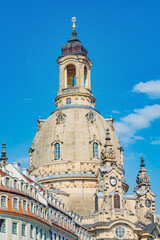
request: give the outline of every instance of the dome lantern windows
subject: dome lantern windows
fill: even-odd
[[[69,64],[66,68],[66,75],[67,79],[66,80],[67,84],[67,88],[73,87],[76,86],[76,69],[74,65],[73,64]]]

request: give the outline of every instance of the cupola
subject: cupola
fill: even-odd
[[[90,77],[92,64],[90,60],[87,56],[87,52],[86,48],[82,45],[81,41],[77,37],[76,28],[75,23],[76,19],[74,16],[72,19],[73,25],[72,38],[68,40],[68,41],[62,48],[62,53],[59,57],[57,61],[59,68],[59,89],[55,100],[57,108],[66,107],[71,107],[77,105],[81,105],[93,108],[94,106],[95,99],[92,94],[91,89],[91,81]]]

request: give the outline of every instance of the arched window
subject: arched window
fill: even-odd
[[[93,145],[93,157],[94,159],[98,159],[98,143],[94,142]]]
[[[18,199],[17,198],[13,198],[13,207],[14,209],[18,209]]]
[[[54,146],[54,159],[60,159],[60,143],[56,143]]]
[[[67,98],[66,100],[66,104],[71,104],[71,98]]]
[[[76,69],[74,65],[71,64],[67,66],[67,87],[74,87],[76,84]]]
[[[114,197],[114,208],[120,208],[120,198],[119,194],[115,194]]]
[[[1,199],[1,207],[6,207],[6,196],[2,196]]]
[[[84,87],[87,87],[87,67],[85,65],[84,70]]]

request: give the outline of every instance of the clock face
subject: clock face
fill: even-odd
[[[150,208],[149,207],[151,206],[151,202],[148,198],[146,201],[146,207]]]
[[[110,179],[110,183],[112,186],[116,186],[117,182],[116,178],[115,177],[111,177]]]
[[[110,159],[111,158],[113,158],[113,153],[111,151],[109,154]]]

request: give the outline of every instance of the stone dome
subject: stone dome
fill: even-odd
[[[97,165],[97,168],[101,162],[100,157],[100,153],[102,150],[105,143],[105,131],[108,127],[110,130],[110,134],[111,140],[118,164],[123,164],[119,148],[120,144],[114,130],[113,123],[113,119],[106,120],[100,115],[98,111],[88,106],[78,106],[67,106],[60,108],[53,112],[49,118],[46,121],[41,119],[38,120],[38,130],[32,144],[30,151],[31,153],[30,170],[34,172],[39,175],[50,175],[54,173],[63,173],[68,172],[75,173],[79,172],[83,173],[87,171],[94,171],[93,166]],[[61,154],[60,159],[54,159],[54,143],[60,143],[61,149]],[[93,142],[98,143],[98,155],[97,159],[93,159],[92,146]],[[54,165],[52,171],[48,170],[38,171],[35,170],[45,165]],[[75,165],[74,169],[67,168],[67,162],[72,162],[72,166]],[[87,167],[86,163],[89,163],[90,169],[86,169],[85,164]],[[91,119],[89,119],[91,115]]]

